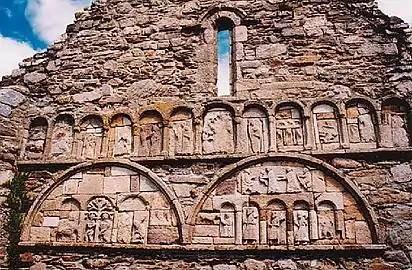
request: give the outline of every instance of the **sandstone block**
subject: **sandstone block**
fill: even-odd
[[[271,58],[284,54],[287,52],[287,46],[282,44],[264,44],[266,45],[261,45],[257,47],[256,52],[256,56],[258,59],[262,59]]]
[[[105,194],[120,193],[126,192],[130,192],[130,176],[113,176],[111,177],[104,177],[104,187],[103,189]]]

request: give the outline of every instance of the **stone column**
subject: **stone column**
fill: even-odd
[[[235,226],[235,244],[240,245],[242,244],[243,232],[242,234],[243,217],[242,208],[239,212],[239,210],[236,211]]]

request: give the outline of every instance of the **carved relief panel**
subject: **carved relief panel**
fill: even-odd
[[[245,110],[241,122],[241,137],[238,143],[241,145],[241,149],[247,149],[247,153],[254,153],[258,154],[267,152],[269,148],[269,125],[268,118],[266,114],[262,109],[255,107],[250,107]]]
[[[163,150],[163,119],[159,113],[155,111],[149,111],[144,113],[140,119],[139,126],[139,156],[156,156],[161,154]]]
[[[86,246],[92,244],[108,244],[113,245],[120,244],[137,245],[168,244],[177,243],[180,238],[177,226],[177,219],[176,212],[164,192],[160,191],[156,184],[145,176],[127,168],[112,166],[106,166],[83,171],[73,175],[59,185],[42,201],[34,215],[36,217],[27,229],[27,234],[23,236],[23,241],[38,242],[52,242],[65,243],[76,242]]]
[[[346,116],[349,137],[349,141],[351,144],[355,144],[359,147],[371,148],[376,147],[376,142],[375,123],[374,123],[371,111],[367,105],[360,103],[354,103],[346,107],[346,111],[347,117]]]
[[[122,156],[131,154],[133,150],[133,126],[131,121],[129,117],[125,115],[117,115],[112,119],[110,132],[109,139],[109,144],[111,147],[112,156]]]
[[[203,154],[234,153],[234,130],[233,119],[232,114],[228,111],[222,108],[215,108],[208,111],[204,117],[204,122],[202,138],[203,144]]]
[[[410,147],[410,142],[408,122],[408,116],[409,112],[406,106],[395,101],[388,101],[382,105],[381,122],[381,140],[382,146],[387,147]]]
[[[201,207],[196,220],[194,232],[192,236],[192,243],[204,244],[270,246],[312,246],[315,250],[317,245],[339,245],[372,244],[372,234],[368,228],[366,218],[356,205],[353,197],[335,180],[328,175],[313,167],[295,162],[276,161],[263,163],[246,167],[218,185]],[[344,232],[353,228],[357,224],[359,231]],[[204,223],[204,216],[209,216],[210,223]],[[219,222],[214,222],[213,216],[218,217]],[[367,240],[360,235],[368,235]],[[352,236],[358,233],[358,238]],[[225,190],[223,194],[220,189]]]
[[[80,125],[79,152],[81,158],[89,159],[93,159],[97,158],[100,153],[102,149],[103,135],[103,124],[102,120],[98,117],[90,116],[85,119]]]
[[[279,107],[276,111],[276,138],[277,146],[280,151],[285,150],[302,150],[304,145],[305,138],[302,115],[299,109],[296,106],[287,105]]]
[[[317,149],[321,150],[336,149],[340,148],[341,136],[340,126],[338,118],[336,109],[330,105],[326,104],[320,104],[313,108],[313,117],[314,125],[315,141]]]
[[[186,109],[182,109],[173,113],[170,119],[169,144],[169,154],[173,156],[174,155],[188,155],[193,153],[194,147],[194,135],[193,120],[193,116],[190,110]]]
[[[47,120],[43,118],[36,118],[31,122],[28,133],[28,137],[27,142],[25,147],[24,158],[27,159],[41,159],[45,153],[46,141],[48,125]]]
[[[72,153],[73,142],[74,136],[74,118],[69,115],[61,115],[56,118],[54,123],[52,135],[51,140],[51,156],[53,159],[58,158],[56,159],[65,158],[70,158]]]

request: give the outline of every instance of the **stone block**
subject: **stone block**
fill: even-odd
[[[213,270],[236,270],[238,269],[236,265],[222,264],[217,264],[219,265],[214,265],[213,268]]]
[[[12,89],[6,88],[1,88],[0,91],[0,103],[11,106],[11,107],[15,107],[22,103],[25,99],[25,96],[19,92],[16,91]]]
[[[149,226],[147,240],[149,245],[150,244],[170,244],[177,243],[179,238],[178,231],[177,227],[165,226]]]
[[[248,31],[246,26],[238,26],[234,28],[234,42],[243,42],[247,41],[248,37]]]
[[[43,222],[42,226],[45,227],[57,227],[59,222],[59,217],[46,216],[43,218]]]
[[[121,193],[126,192],[124,193],[130,192],[130,176],[125,175],[127,176],[118,176],[104,177],[104,187],[103,189],[105,194]]]
[[[213,238],[211,237],[194,237],[193,236],[191,244],[192,243],[193,244],[213,244]]]
[[[219,225],[196,225],[195,227],[194,236],[207,237],[218,237],[219,235]]]
[[[30,232],[30,239],[31,241],[46,242],[50,241],[51,237],[51,228],[47,227],[31,227]]]
[[[139,192],[140,190],[140,176],[138,175],[134,175],[130,176],[130,191],[133,192]]]
[[[149,192],[158,191],[158,189],[156,185],[152,181],[145,177],[141,175],[140,178],[140,191],[143,192]]]
[[[121,167],[117,167],[113,166],[115,167],[111,167],[111,175],[114,176],[118,176],[133,175],[137,175],[137,173],[136,172],[131,170],[127,168]]]
[[[395,182],[402,183],[412,181],[412,172],[411,167],[409,163],[403,163],[405,164],[398,165],[392,168],[391,169],[391,173]]]
[[[70,180],[66,180],[63,185],[63,194],[66,195],[70,195],[77,194],[78,192],[78,188],[79,180],[75,180],[69,179]]]
[[[103,179],[104,179],[103,175],[99,174],[84,174],[83,179],[83,180],[79,182],[78,190],[78,194],[102,194],[103,192]]]
[[[372,242],[371,238],[371,234],[367,223],[364,221],[356,221],[355,224],[355,232],[356,243],[359,244],[371,244]]]
[[[287,46],[282,44],[265,44],[257,47],[256,51],[256,55],[257,59],[264,59],[271,58],[284,54],[286,54],[287,50]]]

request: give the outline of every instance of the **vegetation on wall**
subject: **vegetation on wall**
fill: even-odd
[[[20,238],[22,225],[24,214],[28,211],[30,204],[30,200],[25,189],[25,183],[28,178],[27,174],[19,173],[11,180],[1,186],[9,191],[6,199],[3,205],[8,210],[5,214],[5,219],[3,224],[3,228],[7,235],[9,243],[7,247],[8,262],[10,270],[18,269],[20,260],[20,255],[18,249],[18,245]]]

